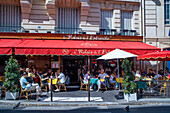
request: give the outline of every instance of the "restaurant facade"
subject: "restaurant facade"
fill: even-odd
[[[48,64],[50,68],[64,72],[66,74],[68,74],[73,82],[78,80],[78,70],[81,66],[86,65],[88,70],[93,70],[95,66],[99,67],[100,69],[109,66],[116,67],[116,60],[112,60],[108,62],[95,60],[100,56],[103,55],[117,48],[138,55],[144,54],[157,51],[160,51],[160,49],[143,43],[142,29],[140,15],[140,2],[135,0],[122,0],[118,1],[110,0],[7,0],[0,0],[0,48],[1,64],[4,64],[4,61],[11,55],[18,59],[19,63],[22,67],[30,67],[34,64],[39,71],[43,71],[45,64]],[[136,66],[136,60],[134,57],[131,61],[134,61],[134,68],[140,68]]]

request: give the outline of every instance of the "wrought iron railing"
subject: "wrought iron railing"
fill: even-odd
[[[117,35],[117,30],[115,29],[100,29],[100,35]]]
[[[100,29],[100,33],[99,31],[100,35],[118,35],[131,36],[135,36],[139,35],[136,30],[125,30],[127,29],[120,30],[120,34],[119,31],[118,33],[116,29]]]
[[[120,30],[120,35],[131,36],[135,36],[139,35],[136,30],[132,30],[122,29],[124,30]]]
[[[64,34],[82,34],[82,29],[81,28],[69,27],[55,27],[55,33],[57,33],[61,34],[59,33]]]
[[[24,29],[22,28],[24,27],[18,26],[0,26],[0,32],[23,32]]]

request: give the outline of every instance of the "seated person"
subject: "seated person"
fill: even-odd
[[[141,71],[141,75],[142,77],[146,77],[147,73],[143,68]]]
[[[58,72],[58,75],[60,76],[56,76],[56,79],[58,79],[58,81],[56,85],[55,85],[57,89],[54,91],[59,91],[58,85],[61,84],[65,83],[65,76],[62,72]]]
[[[43,74],[44,75],[40,75],[46,78],[46,79],[49,78],[47,79],[52,78],[53,78],[53,73],[52,69],[48,69],[48,72]],[[51,90],[50,92],[51,89],[51,83],[48,83],[49,91],[50,94]]]
[[[115,72],[111,74],[110,75],[109,82],[111,83],[115,83],[115,89],[118,89],[118,85],[116,81],[116,73]]]
[[[158,74],[160,73],[155,72],[155,76],[152,78],[155,80],[159,80],[157,79],[162,78],[162,75]]]
[[[149,69],[149,74],[148,72],[147,77],[152,78],[156,75],[154,74],[152,69]]]
[[[49,80],[49,76],[46,75],[48,74],[44,75],[42,73],[41,78],[43,86],[44,85],[48,85],[47,79],[48,80]]]
[[[33,68],[31,72],[33,77],[35,78],[33,78],[34,82],[34,83],[38,83],[40,87],[41,84],[40,83],[40,76],[38,72],[38,70],[37,72],[35,68]]]
[[[108,89],[109,85],[107,77],[108,79],[109,77],[104,71],[104,69],[101,69],[101,73],[97,76],[99,77],[98,84],[98,88],[97,93],[101,87],[101,84],[105,83],[105,85]]]
[[[137,70],[135,76],[136,78],[137,76],[140,80],[141,77],[140,72],[141,71]]]
[[[41,89],[38,84],[30,84],[26,79],[26,78],[28,74],[25,72],[24,71],[23,75],[20,80],[21,85],[22,89],[27,90],[31,90],[32,91],[36,90],[37,97],[36,98],[37,101],[41,101],[42,99],[43,98],[39,97],[40,93],[41,95],[42,93]]]
[[[83,83],[87,84],[88,82],[88,76],[90,76],[90,71],[86,71],[88,72],[84,75]]]

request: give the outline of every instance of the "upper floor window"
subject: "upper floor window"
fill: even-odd
[[[129,31],[132,30],[132,22],[133,12],[131,11],[121,11],[121,34],[126,35],[127,35],[131,32]]]
[[[165,0],[165,4],[164,2],[165,6],[165,24],[170,24],[170,0]]]
[[[56,32],[61,33],[76,34],[80,32],[79,25],[79,21],[80,23],[79,19],[80,15],[79,8],[57,8],[56,15],[57,15],[56,22],[56,26],[57,26],[55,30]]]
[[[21,30],[21,9],[19,5],[10,5],[0,4],[0,32],[20,32]]]
[[[111,30],[113,27],[112,23],[113,25],[113,10],[101,10],[100,17],[100,34],[106,35],[109,34],[110,35],[111,34]]]

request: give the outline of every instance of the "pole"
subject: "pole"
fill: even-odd
[[[53,102],[53,97],[52,86],[52,77],[51,79],[51,102]]]
[[[119,89],[120,91],[120,87],[119,78],[119,59],[117,57],[117,62],[118,74],[118,79]]]
[[[157,61],[157,85],[158,83],[158,59]]]
[[[88,100],[90,103],[90,76],[88,76]]]

